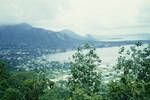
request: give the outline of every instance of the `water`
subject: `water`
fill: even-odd
[[[97,55],[99,56],[102,61],[102,65],[106,65],[104,66],[108,65],[111,65],[115,63],[118,56],[118,51],[120,47],[111,47],[109,48],[97,48],[96,51]],[[72,56],[75,52],[76,51],[67,51],[67,52],[52,54],[47,55],[44,57],[46,57],[48,61],[56,61],[63,62],[67,62],[71,60]]]

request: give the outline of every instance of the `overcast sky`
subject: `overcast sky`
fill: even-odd
[[[9,24],[20,23],[25,22],[31,24],[31,25],[45,28],[53,30],[69,29],[78,33],[82,35],[87,34],[100,35],[121,34],[129,34],[142,33],[146,33],[150,32],[150,0],[0,0],[0,24]]]

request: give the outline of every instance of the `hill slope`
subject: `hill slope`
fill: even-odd
[[[69,36],[68,33],[64,34],[66,33],[62,34],[61,32],[56,32],[48,30],[47,30],[40,28],[36,28],[24,23],[23,24],[11,25],[0,26],[0,46],[3,47],[16,47],[33,48],[49,48],[53,49],[66,48],[71,48],[76,46],[84,42],[86,42],[78,38],[73,38],[71,34],[71,32]]]

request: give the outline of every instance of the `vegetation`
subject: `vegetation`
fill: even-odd
[[[79,47],[77,51],[73,56],[73,61],[70,63],[71,67],[71,78],[69,80],[68,86],[69,86],[71,93],[71,99],[76,100],[82,100],[86,99],[87,100],[91,100],[92,98],[96,98],[95,99],[99,97],[100,88],[101,82],[101,75],[100,73],[96,71],[96,67],[98,66],[101,61],[98,56],[97,56],[95,52],[95,48],[90,47],[89,45],[85,45],[84,47],[80,48]]]
[[[120,78],[119,80],[111,81],[108,86],[109,88],[108,95],[111,100],[149,100],[150,98],[149,94],[150,92],[150,44],[148,47],[141,49],[141,43],[136,44],[136,46],[133,46],[129,49],[131,50],[125,50],[124,46],[123,49],[122,47],[119,53],[120,53],[120,57],[118,58],[118,62],[116,66],[116,71],[120,72]]]
[[[86,45],[82,47],[77,49],[76,53],[73,55],[73,59],[70,63],[70,77],[65,81],[54,82],[49,79],[47,75],[44,70],[38,71],[9,71],[5,63],[1,61],[0,64],[0,100],[149,100],[150,98],[149,93],[150,95],[150,44],[146,47],[141,44],[142,43],[138,43],[134,46],[131,46],[131,48],[127,49],[123,47],[120,50],[118,59],[117,63],[114,67],[114,71],[117,72],[117,77],[111,80],[107,83],[103,82],[101,72],[96,71],[96,67],[100,65],[101,61],[95,52],[95,48]]]
[[[11,99],[16,100],[39,100],[39,98],[43,93],[44,95],[44,91],[48,86],[52,88],[53,82],[50,81],[43,76],[45,75],[41,75],[34,72],[19,72],[11,74],[4,68],[6,67],[3,62],[1,62],[0,65],[0,78],[1,76],[0,85],[0,100],[13,100]]]

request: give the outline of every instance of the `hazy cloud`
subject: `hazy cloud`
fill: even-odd
[[[67,28],[80,33],[81,34],[104,34],[135,33],[150,32],[150,1],[148,0],[0,0],[0,24],[15,23],[26,22],[35,26],[38,26],[56,30]]]
[[[49,26],[45,24],[51,23],[52,20],[66,9],[67,6],[68,5],[63,2],[65,0],[0,0],[0,23],[4,24],[7,23],[15,23],[26,22],[30,24],[37,25],[42,25]]]

